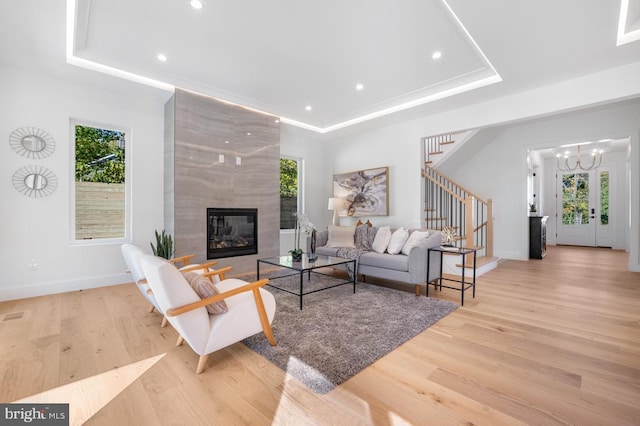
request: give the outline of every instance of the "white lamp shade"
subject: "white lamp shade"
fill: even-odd
[[[328,210],[341,210],[345,209],[345,200],[340,198],[330,198],[328,204]]]

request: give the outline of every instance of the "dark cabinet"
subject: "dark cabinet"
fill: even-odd
[[[530,240],[529,257],[533,259],[542,259],[546,254],[546,222],[549,216],[531,216],[529,219],[529,226]]]

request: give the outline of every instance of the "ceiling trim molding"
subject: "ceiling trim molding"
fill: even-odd
[[[281,122],[318,133],[323,134],[395,113],[458,94],[489,85],[501,82],[502,78],[491,63],[449,5],[446,0],[440,0],[459,28],[465,35],[490,71],[492,75],[447,89],[406,102],[385,108],[325,127],[321,127],[284,117],[280,117]],[[170,92],[174,92],[176,88],[174,85],[83,58],[76,55],[78,48],[86,45],[91,0],[66,0],[66,62],[72,65],[124,79]],[[262,111],[217,97],[213,98],[226,103],[240,106],[254,111],[273,116],[274,114]],[[83,22],[78,22],[81,17]]]
[[[640,0],[621,0],[620,13],[618,25],[617,40],[617,46],[633,42],[640,40]],[[636,27],[636,30],[631,28]]]
[[[66,5],[66,62],[70,64],[94,71],[106,74],[156,88],[172,92],[175,90],[175,86],[167,83],[105,65],[76,56],[76,52],[77,48],[76,39],[80,34],[76,33],[76,26],[78,13],[80,7],[77,0],[67,0]],[[87,15],[90,8],[90,0],[85,0],[82,9]],[[86,40],[86,24],[83,29],[82,39]]]

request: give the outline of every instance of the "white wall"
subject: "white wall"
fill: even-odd
[[[494,250],[496,257],[528,260],[527,150],[545,148],[579,140],[630,137],[632,149],[631,168],[632,172],[631,193],[632,227],[624,229],[630,236],[630,270],[640,270],[638,232],[640,228],[638,171],[640,167],[639,133],[640,99],[602,106],[502,125],[495,135],[477,154],[447,174],[483,198],[492,198],[494,202]],[[457,129],[442,129],[442,123],[451,119],[455,112],[447,112],[439,115],[392,125],[358,134],[336,137],[327,143],[325,181],[330,182],[332,173],[389,165],[390,169],[390,216],[374,220],[374,224],[417,226],[422,216],[420,201],[420,137]],[[477,119],[460,114],[458,125],[462,126]],[[501,111],[482,111],[493,120]]]
[[[502,132],[476,156],[450,175],[454,179],[470,186],[483,195],[494,199],[495,233],[495,254],[500,257],[518,259],[528,259],[528,243],[526,210],[527,196],[527,168],[526,161],[527,149],[540,149],[578,141],[630,137],[632,152],[632,170],[638,170],[639,147],[638,134],[640,126],[640,100],[623,102],[504,126]],[[639,214],[637,206],[638,194],[638,172],[632,174],[632,188],[635,188],[631,221],[633,226],[617,230],[618,241],[626,234],[631,235],[628,246],[630,251],[630,270],[638,270],[638,222]],[[547,172],[544,179],[545,192],[542,213],[550,216],[555,215],[555,205],[548,195],[555,193]],[[611,165],[616,168],[621,193],[627,193],[627,185],[619,179],[626,175],[624,162],[617,161]],[[555,236],[555,223],[551,222],[548,231],[551,236]],[[550,242],[555,243],[554,237]]]
[[[610,169],[609,195],[610,199],[610,209],[611,241],[613,249],[629,251],[629,202],[629,177],[627,171],[628,152],[618,152],[604,153],[601,167]],[[557,204],[556,158],[547,158],[545,162],[545,172],[543,176],[544,200],[545,209],[542,214],[550,216],[547,222],[547,243],[554,246],[557,242],[556,237],[557,224],[561,217]]]
[[[324,229],[331,220],[331,213],[327,209],[328,196],[325,195],[327,184],[324,173],[324,154],[325,146],[321,140],[321,136],[316,133],[281,123],[280,138],[280,155],[303,160],[303,213],[307,214],[311,222],[318,229]],[[280,230],[280,253],[285,254],[294,247],[293,231]],[[301,242],[303,249],[305,243]]]
[[[401,226],[415,228],[423,227],[421,199],[421,173],[422,163],[420,138],[427,135],[418,122],[413,121],[403,124],[397,124],[380,129],[328,141],[326,151],[325,184],[325,198],[328,199],[332,193],[332,175],[371,168],[389,167],[388,197],[389,201],[389,216],[363,217],[363,221],[370,220],[375,226],[388,225],[395,227]],[[354,224],[359,218],[342,218],[341,225]]]
[[[85,80],[83,72],[70,68],[68,80],[62,80],[20,69],[1,66],[0,74],[0,135],[4,135],[0,160],[0,184],[2,236],[0,247],[0,259],[3,276],[0,282],[0,300],[68,291],[131,281],[128,274],[124,274],[125,267],[118,244],[91,246],[71,246],[71,226],[69,218],[71,209],[70,188],[72,181],[70,118],[129,128],[132,160],[132,194],[134,199],[132,212],[133,242],[148,250],[154,229],[162,228],[162,194],[163,106],[168,94],[105,76],[94,75]],[[31,164],[45,166],[58,177],[57,191],[45,198],[29,198],[17,192],[12,186],[11,179],[14,172],[24,166]],[[8,144],[9,135],[14,130],[24,126],[33,126],[43,129],[55,139],[55,152],[46,159],[30,160],[15,153]],[[39,267],[34,271],[28,270],[27,264],[35,260]],[[85,85],[78,80],[98,82]]]

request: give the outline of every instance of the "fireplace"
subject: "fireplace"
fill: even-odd
[[[253,208],[207,208],[207,259],[214,259],[219,258],[257,254],[257,237],[258,233],[257,216],[257,209]]]

